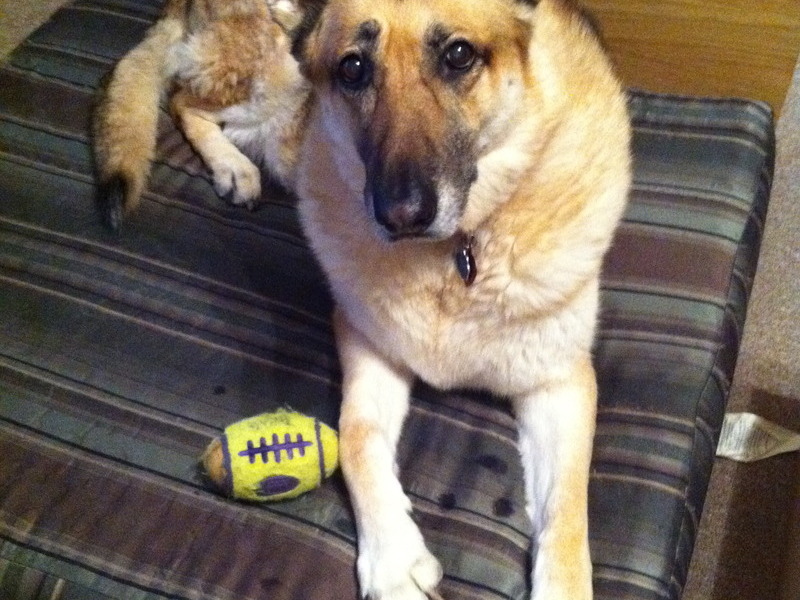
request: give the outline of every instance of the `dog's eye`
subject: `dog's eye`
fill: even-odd
[[[366,59],[356,53],[352,53],[345,56],[340,60],[337,71],[338,80],[346,87],[352,89],[357,89],[365,86],[369,81],[369,66]]]
[[[444,63],[451,69],[457,71],[465,71],[472,67],[474,63],[476,55],[474,47],[466,41],[460,40],[454,42],[447,47],[444,54]]]

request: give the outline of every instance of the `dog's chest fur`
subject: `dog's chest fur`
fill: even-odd
[[[468,289],[454,270],[449,252],[430,261],[438,264],[440,271],[426,273],[427,286],[419,281],[399,286],[387,279],[385,286],[370,283],[351,294],[338,293],[340,306],[363,332],[389,357],[407,366],[428,383],[441,388],[461,387],[487,389],[501,395],[515,396],[526,393],[540,382],[554,376],[560,365],[571,364],[575,355],[587,351],[591,342],[596,311],[596,285],[589,281],[567,305],[550,305],[547,310],[538,311],[536,296],[542,296],[542,291],[513,277],[496,257],[478,254],[479,277]],[[408,269],[413,272],[421,266],[410,263]]]
[[[330,278],[337,304],[348,320],[370,340],[389,360],[408,368],[431,385],[442,388],[479,388],[510,396],[526,393],[540,381],[557,375],[558,369],[589,349],[593,335],[597,294],[597,280],[591,276],[576,286],[574,281],[564,281],[560,293],[557,276],[550,273],[552,265],[542,265],[540,276],[515,273],[514,239],[496,231],[478,232],[474,247],[479,275],[471,286],[466,286],[457,271],[454,259],[457,241],[428,242],[414,241],[390,244],[376,239],[370,229],[375,225],[339,204],[339,210],[327,212],[325,202],[303,202],[300,207],[311,243]],[[349,228],[343,229],[337,219],[351,220]]]
[[[480,388],[511,397],[526,394],[543,384],[568,377],[565,370],[587,357],[591,349],[597,312],[600,265],[625,202],[630,177],[627,144],[629,131],[623,98],[604,63],[595,70],[580,65],[560,36],[561,26],[548,29],[561,18],[558,12],[541,15],[532,47],[531,78],[541,89],[527,96],[522,119],[494,149],[477,158],[477,172],[459,225],[475,235],[474,253],[479,274],[471,286],[466,286],[454,266],[459,234],[441,241],[406,240],[392,243],[382,240],[365,200],[366,170],[355,144],[356,130],[334,92],[322,90],[310,116],[300,156],[296,190],[306,235],[330,281],[337,305],[352,327],[360,331],[387,360],[412,371],[433,386]],[[597,97],[575,103],[568,90],[592,91]]]

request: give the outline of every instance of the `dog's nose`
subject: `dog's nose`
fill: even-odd
[[[416,199],[406,199],[398,202],[376,202],[375,211],[376,221],[394,238],[406,237],[423,234],[428,227],[432,224],[435,218],[435,202],[420,202]]]
[[[424,178],[415,175],[415,170],[405,165],[392,174],[377,175],[371,187],[375,218],[378,222],[392,238],[397,238],[422,235],[434,221],[437,213],[437,195],[433,184]]]

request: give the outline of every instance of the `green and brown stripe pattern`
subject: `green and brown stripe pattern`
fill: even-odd
[[[196,467],[200,452],[229,422],[284,406],[335,424],[339,400],[339,375],[329,318],[331,303],[325,282],[302,238],[292,198],[270,186],[258,212],[226,206],[214,194],[205,170],[165,114],[161,122],[157,163],[140,211],[117,235],[106,232],[96,211],[88,129],[92,97],[102,75],[142,36],[161,8],[157,0],[80,0],[62,9],[0,66],[0,595],[4,599],[183,599],[356,600],[355,533],[343,483],[337,475],[312,493],[290,502],[249,506],[212,493]],[[606,265],[596,357],[601,397],[590,493],[591,540],[597,600],[677,599],[683,585],[735,361],[768,198],[773,155],[772,116],[765,105],[745,101],[675,98],[633,92],[629,104],[634,123],[635,183],[631,203]],[[446,569],[441,592],[449,600],[523,600],[529,596],[530,543],[513,419],[504,403],[476,394],[440,393],[419,385],[398,455],[403,480],[426,538]]]

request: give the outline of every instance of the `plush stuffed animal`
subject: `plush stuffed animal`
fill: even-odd
[[[272,501],[293,498],[319,486],[323,480],[334,472],[338,464],[338,440],[336,431],[312,417],[284,409],[252,417],[229,425],[222,436],[212,441],[204,453],[201,460],[211,481],[225,493],[235,498],[253,501]]]

